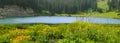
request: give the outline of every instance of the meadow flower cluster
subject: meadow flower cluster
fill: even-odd
[[[0,25],[1,29],[0,27],[0,43],[120,43],[120,25],[116,25],[104,24],[94,24],[79,22],[74,22],[76,23],[64,24],[49,25],[45,24],[38,24],[30,25],[26,24],[22,25],[18,24],[16,25]]]

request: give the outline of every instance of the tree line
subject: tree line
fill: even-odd
[[[44,9],[44,11],[48,11],[53,15],[56,13],[60,14],[63,13],[72,14],[80,12],[85,12],[89,10],[90,9],[92,9],[94,11],[98,11],[97,5],[97,1],[99,0],[0,0],[0,7],[4,7],[4,5],[15,5],[25,8],[29,7],[32,8],[35,12],[39,13],[43,11]],[[118,0],[110,0],[108,1],[109,9],[112,10],[118,10],[119,9],[120,11],[119,5],[120,7],[120,1]]]
[[[120,11],[120,0],[108,0],[109,9],[110,11],[113,10]]]

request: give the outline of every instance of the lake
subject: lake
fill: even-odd
[[[0,19],[0,24],[17,24],[30,23],[42,23],[55,24],[66,23],[70,23],[78,21],[83,22],[95,23],[106,24],[120,24],[120,19],[106,18],[102,18],[88,17],[71,17],[57,16],[39,16],[37,17],[25,17],[21,18],[23,17],[19,18],[6,18]]]

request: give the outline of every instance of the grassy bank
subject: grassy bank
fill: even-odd
[[[119,20],[120,16],[119,13],[114,11],[112,12],[103,12],[105,13],[94,12],[88,13],[86,12],[74,14],[56,14],[53,16],[71,16],[84,17],[93,17],[106,18],[118,18]],[[35,16],[18,16],[20,17],[30,17],[43,16],[50,16],[52,14],[45,14],[39,13],[41,14],[36,14]],[[17,16],[13,16],[11,17],[7,16],[9,17],[0,16],[0,18],[14,18],[19,17]]]
[[[75,14],[56,14],[56,16],[76,16],[89,17],[94,17],[107,18],[120,18],[120,14],[119,16],[117,12],[109,12],[103,13],[93,12],[91,13],[87,13]]]
[[[94,24],[79,22],[74,22],[76,23],[65,24],[49,25],[45,24],[41,24],[27,25],[28,24],[24,25],[26,24],[22,25],[21,24],[15,25],[10,24],[8,25],[0,25],[0,43],[120,43],[119,39],[120,40],[119,36],[120,38],[120,25],[109,25],[105,24],[107,25],[99,24]]]

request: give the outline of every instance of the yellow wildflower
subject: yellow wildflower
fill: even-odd
[[[16,38],[12,40],[13,43],[17,43],[22,40],[26,40],[30,39],[30,36],[17,36]]]

